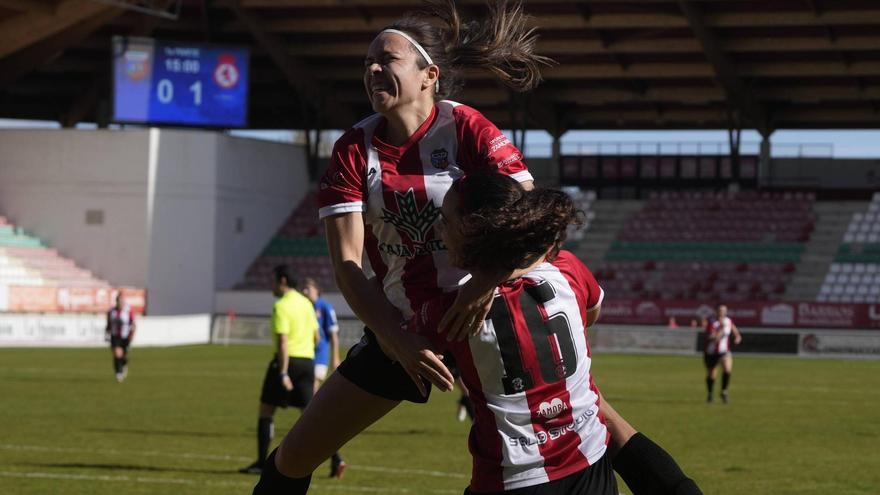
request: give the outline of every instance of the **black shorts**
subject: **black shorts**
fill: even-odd
[[[596,463],[583,470],[560,479],[536,485],[499,492],[475,492],[466,487],[463,495],[569,495],[578,494],[601,495],[618,495],[616,480],[607,451]]]
[[[727,353],[721,354],[714,354],[704,353],[704,363],[707,369],[712,369],[716,367],[721,359],[722,358],[727,355]]]
[[[431,385],[427,380],[422,379],[428,391],[427,396],[422,396],[418,389],[409,376],[399,363],[393,362],[383,352],[373,332],[365,326],[363,338],[349,350],[347,355],[337,369],[345,378],[366,392],[391,400],[400,401],[404,400],[416,403],[425,403],[430,395]]]
[[[130,344],[130,338],[124,338],[117,336],[111,336],[110,344],[111,348],[118,347],[122,347],[124,351],[127,351]]]
[[[282,408],[290,407],[304,408],[310,401],[314,393],[314,360],[305,358],[288,358],[288,374],[293,384],[293,390],[287,391],[284,387],[280,375],[277,359],[273,358],[270,362],[264,378],[260,402]]]

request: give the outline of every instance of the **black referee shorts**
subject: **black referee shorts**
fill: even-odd
[[[392,362],[382,350],[374,334],[370,329],[365,327],[362,339],[349,350],[347,355],[337,369],[345,378],[366,392],[391,400],[400,401],[404,400],[416,403],[425,403],[430,395],[431,385],[427,380],[422,379],[428,391],[427,396],[422,396],[418,389],[409,376],[399,363]]]
[[[583,470],[560,479],[541,484],[499,492],[474,492],[468,488],[464,490],[464,495],[566,495],[579,494],[602,495],[618,495],[616,480],[607,451],[599,461]]]
[[[284,387],[280,375],[277,359],[271,359],[264,378],[260,402],[282,408],[291,407],[304,408],[310,401],[314,393],[314,359],[296,358],[291,357],[288,361],[288,374],[293,384],[293,390],[287,391]]]

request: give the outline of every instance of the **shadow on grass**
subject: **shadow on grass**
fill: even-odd
[[[187,469],[175,467],[164,467],[120,464],[86,463],[22,463],[19,465],[36,467],[51,468],[84,469],[96,470],[119,471],[169,472],[184,473],[207,474],[229,474],[230,470],[210,469]]]
[[[238,437],[243,436],[252,436],[252,433],[210,432],[186,431],[164,430],[144,430],[125,428],[92,428],[85,431],[100,433],[123,434],[162,436],[187,437],[210,438]]]

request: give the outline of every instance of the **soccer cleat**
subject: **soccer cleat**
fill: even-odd
[[[347,467],[347,466],[344,460],[340,459],[339,461],[331,460],[331,466],[330,477],[332,478],[341,479]]]
[[[262,465],[258,462],[254,462],[254,463],[246,467],[239,469],[239,473],[246,474],[253,474],[260,475],[262,472]]]
[[[116,372],[115,378],[116,376],[116,381],[119,383],[121,383],[125,378],[124,374],[121,372],[117,373]]]
[[[711,393],[710,392],[707,396],[706,402],[708,403],[712,403],[713,401],[713,397]]]
[[[457,419],[459,422],[463,422],[467,417],[467,410],[465,406],[461,405],[460,405],[458,409],[457,415]]]
[[[727,391],[722,391],[720,396],[722,400],[723,403],[726,404],[728,403],[728,395]]]

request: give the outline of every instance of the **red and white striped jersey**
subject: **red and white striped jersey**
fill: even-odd
[[[318,197],[320,218],[342,213],[363,212],[365,222],[365,249],[371,268],[381,282],[388,299],[408,318],[422,303],[459,287],[467,273],[449,266],[447,250],[434,228],[444,196],[455,179],[478,170],[496,170],[522,182],[532,180],[519,151],[496,127],[477,111],[464,105],[445,100],[436,103],[431,115],[403,146],[392,146],[378,139],[388,121],[378,113],[369,117],[344,134],[335,144],[330,166],[320,183]]]
[[[437,322],[455,298],[453,293],[424,304],[411,322],[410,328],[426,335],[440,348],[452,353],[475,407],[475,420],[470,433],[469,445],[473,460],[471,491],[492,492],[535,485],[559,479],[589,467],[604,455],[610,434],[599,411],[599,394],[590,372],[591,354],[586,332],[587,311],[601,305],[604,293],[589,270],[571,253],[563,250],[552,263],[543,263],[521,278],[505,283],[497,289],[493,305],[480,334],[463,342],[446,343],[445,337],[436,333]]]
[[[732,329],[732,321],[728,316],[720,319],[714,320],[709,323],[706,341],[706,354],[725,354],[731,351],[729,342]],[[719,340],[715,341],[714,338],[717,332],[722,332]]]
[[[111,336],[122,338],[124,339],[129,338],[132,326],[134,325],[134,312],[126,305],[121,311],[114,307],[109,310],[107,316]]]

